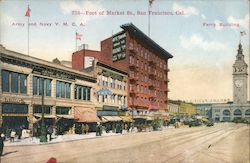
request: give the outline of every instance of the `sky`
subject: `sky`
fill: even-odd
[[[169,86],[170,90],[169,95],[170,99],[192,101],[197,100],[232,99],[233,90],[232,77],[232,66],[235,60],[240,39],[243,46],[243,52],[245,56],[245,61],[249,63],[249,0],[154,0],[150,10],[155,14],[150,16],[150,37],[162,47],[174,56],[169,62],[169,77],[170,81]],[[71,56],[76,47],[75,32],[82,35],[81,40],[77,41],[77,45],[83,44],[88,44],[88,49],[100,50],[100,41],[105,39],[122,30],[120,25],[131,22],[146,34],[148,34],[148,0],[142,0],[52,0],[0,0],[0,42],[5,48],[22,53],[27,54],[28,27],[27,29],[28,18],[25,14],[28,4],[31,10],[29,20],[30,24],[29,33],[29,55],[50,61],[56,57],[61,60],[71,60]],[[247,34],[240,38],[240,31],[244,31]],[[107,14],[112,11],[113,15]]]

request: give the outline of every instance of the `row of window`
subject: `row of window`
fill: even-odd
[[[120,105],[124,104],[125,106],[126,102],[126,98],[128,97],[119,95],[111,94],[113,95],[98,95],[97,97],[97,101],[99,102],[106,103],[110,103],[115,104],[115,98],[117,98],[117,103]],[[123,97],[123,101],[122,103],[122,99]]]
[[[151,82],[152,79],[147,75],[136,73],[134,71],[130,71],[129,73],[129,77],[139,77],[137,78],[143,82]],[[155,84],[160,85],[160,83],[163,83],[163,81],[157,80],[153,81],[158,83]],[[164,81],[166,78],[165,76]],[[163,77],[158,77],[161,78]]]
[[[26,94],[27,90],[27,75],[19,73],[7,71],[6,70],[2,70],[2,91],[5,92],[10,92],[15,93]]]
[[[20,73],[13,72],[5,70],[2,70],[2,91],[5,92],[15,93],[22,94],[27,94],[27,75]],[[52,80],[50,79],[40,77],[36,76],[33,76],[33,95],[38,95],[51,96],[51,91],[52,89],[51,84]],[[67,82],[60,81],[56,81],[56,97],[65,98],[71,98],[71,84]],[[91,87],[82,86],[78,85],[75,85],[75,99],[84,100],[90,101],[91,93]],[[121,85],[122,84],[118,83],[118,86],[121,90]]]
[[[91,97],[91,87],[83,86],[79,85],[75,85],[74,91],[75,89],[75,99],[82,100],[90,101]]]
[[[28,114],[28,105],[22,104],[10,104],[6,103],[8,104],[2,104],[2,114]],[[56,109],[56,114],[61,115],[69,115],[70,113],[71,108],[69,107],[65,107],[57,106]],[[33,114],[40,113],[42,113],[42,105],[33,105]],[[46,106],[45,104],[44,109],[44,113],[47,114],[51,114],[52,112],[52,106]]]
[[[139,57],[140,55],[140,57],[145,59],[146,60],[152,59],[152,58],[157,62],[160,68],[166,67],[166,64],[164,64],[164,61],[159,57],[155,55],[154,55],[147,50],[147,49],[143,47],[139,44],[134,44],[130,43],[129,45],[130,47],[135,49],[136,52]],[[133,47],[137,47],[135,48]]]
[[[147,86],[140,85],[138,84],[135,86],[134,84],[130,84],[129,86],[129,90],[132,91],[137,91],[139,93],[149,94],[153,93],[155,95],[159,97],[161,97],[165,95],[163,91],[159,90],[159,91],[154,90],[150,90]]]
[[[163,102],[165,101],[159,100],[154,100],[146,98],[140,97],[138,97],[134,99],[131,97],[128,99],[130,100],[130,104],[133,104],[133,100],[134,100],[134,104],[137,104],[135,103],[139,104],[143,104],[148,106],[151,105],[160,106],[165,103]]]
[[[98,85],[102,85],[103,86],[112,88],[122,90],[126,90],[126,82],[121,81],[116,79],[113,79],[113,78],[100,75],[99,77],[98,75]]]

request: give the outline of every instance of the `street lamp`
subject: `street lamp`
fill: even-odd
[[[47,142],[47,136],[46,127],[44,121],[44,94],[42,94],[42,115],[41,122],[42,120],[41,125],[41,129],[40,142]]]

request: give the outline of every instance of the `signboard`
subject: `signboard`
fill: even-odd
[[[123,32],[121,32],[117,34],[112,37],[112,46],[113,48],[112,47],[113,62],[123,59],[126,57],[125,50],[126,52],[126,34],[124,30]]]
[[[97,110],[97,116],[118,116],[118,111],[113,111],[101,110]]]
[[[119,107],[114,106],[103,105],[103,110],[116,110],[117,112],[118,108]]]
[[[17,103],[24,104],[25,103],[23,99],[19,98],[7,97],[3,97],[2,99],[2,103]]]

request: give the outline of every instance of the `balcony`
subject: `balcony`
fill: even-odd
[[[169,72],[171,70],[166,67],[168,66],[164,66],[164,70],[165,72]]]
[[[149,76],[151,79],[155,79],[156,75],[156,71],[154,70],[150,70],[149,72]]]
[[[134,63],[129,63],[129,68],[134,69],[136,68],[136,64]]]
[[[151,57],[148,59],[149,65],[154,66],[156,66],[156,62],[153,57]]]
[[[168,78],[164,78],[164,82],[167,83],[170,81]]]
[[[136,82],[140,79],[139,78],[135,76],[130,76],[132,77],[129,77],[130,82]]]
[[[132,94],[136,95],[137,91],[135,86],[131,86],[133,87],[130,87],[129,93]]]
[[[129,46],[129,48],[128,48],[131,54],[131,55],[135,55],[136,53],[136,52],[132,43],[130,43]]]
[[[151,90],[154,89],[155,89],[156,85],[152,82],[150,82],[148,86],[150,90],[151,88]]]
[[[150,93],[149,96],[150,99],[155,99],[156,98],[156,94],[154,93]]]

